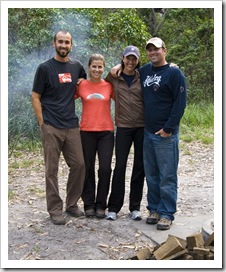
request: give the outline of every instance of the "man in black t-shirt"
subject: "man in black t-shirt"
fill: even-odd
[[[69,174],[67,183],[66,212],[72,216],[78,217],[84,214],[78,207],[77,203],[82,194],[85,174],[85,167],[79,128],[78,117],[75,113],[75,109],[74,94],[78,78],[86,78],[86,73],[81,63],[76,60],[71,60],[68,55],[72,47],[72,38],[69,32],[65,31],[60,31],[55,34],[53,44],[55,48],[56,52],[55,56],[47,61],[39,65],[36,72],[33,85],[32,98],[32,103],[41,131],[42,141],[44,150],[46,189],[47,211],[49,212],[51,221],[55,224],[60,225],[64,225],[66,221],[62,213],[63,209],[63,202],[59,194],[58,181],[58,166],[61,151],[69,168]]]

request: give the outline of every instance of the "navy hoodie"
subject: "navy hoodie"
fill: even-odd
[[[144,102],[145,123],[145,127],[150,133],[154,133],[158,131],[163,128],[166,133],[170,133],[174,134],[178,133],[179,129],[179,124],[184,112],[186,105],[186,80],[184,75],[179,68],[174,67],[170,67],[169,64],[159,67],[154,67],[150,62],[140,68],[141,85],[143,94]]]

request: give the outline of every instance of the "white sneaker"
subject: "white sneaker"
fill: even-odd
[[[108,212],[107,216],[106,217],[107,220],[116,220],[116,216],[117,216],[115,212]]]
[[[136,210],[135,210],[131,212],[131,217],[133,220],[137,220],[138,221],[142,219],[140,211]]]

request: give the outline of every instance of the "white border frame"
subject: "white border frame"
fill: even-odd
[[[190,268],[222,268],[222,252],[223,248],[222,225],[222,151],[222,72],[222,11],[223,2],[214,0],[216,1],[56,1],[52,2],[48,1],[2,1],[1,4],[1,267],[4,268],[113,268],[117,269],[124,268],[140,268],[183,268],[185,265]],[[113,260],[105,261],[96,260],[92,261],[86,260],[77,261],[67,260],[56,260],[52,261],[42,260],[35,261],[27,260],[8,260],[8,225],[5,223],[8,222],[8,170],[8,163],[6,159],[8,156],[8,132],[6,128],[8,128],[8,93],[5,91],[8,90],[8,83],[6,79],[8,78],[8,42],[8,8],[40,8],[44,7],[53,8],[75,8],[83,8],[87,7],[92,8],[128,8],[151,8],[155,7],[174,8],[214,8],[214,91],[214,165],[214,193],[215,199],[214,204],[215,214],[214,218],[215,248],[214,260],[204,261],[159,261],[129,261],[121,260],[117,261]]]

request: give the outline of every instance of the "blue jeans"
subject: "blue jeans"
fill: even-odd
[[[143,147],[144,161],[144,166],[145,172],[148,191],[147,196],[148,205],[147,208],[150,212],[156,212],[162,217],[174,220],[174,213],[176,212],[177,196],[177,187],[178,183],[177,174],[179,158],[179,150],[178,146],[179,142],[179,133],[166,138],[160,136],[155,134],[149,133],[146,129],[144,132],[144,143]]]

